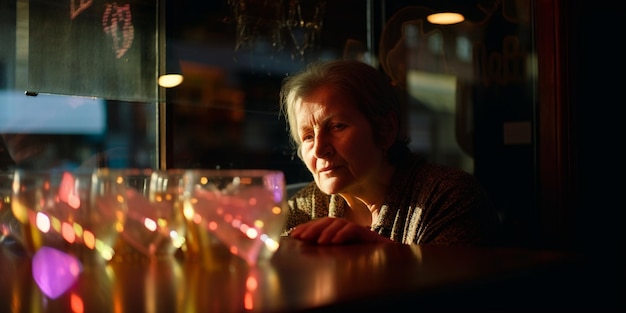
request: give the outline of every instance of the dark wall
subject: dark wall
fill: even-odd
[[[578,0],[563,2],[568,42],[564,53],[570,84],[567,88],[567,103],[572,109],[573,155],[564,156],[574,159],[573,191],[568,202],[571,206],[570,213],[575,217],[572,221],[574,229],[570,244],[585,253],[590,265],[580,279],[590,286],[589,292],[597,297],[598,308],[626,308],[624,297],[626,276],[624,250],[625,245],[624,238],[624,163],[623,152],[624,146],[623,107],[626,102],[623,98],[624,86],[624,56],[621,50],[624,25],[624,17],[616,5],[620,2]]]
[[[623,18],[612,1],[593,1],[580,0],[566,3],[569,13],[568,30],[570,43],[567,50],[568,64],[571,70],[571,84],[568,89],[570,105],[574,108],[572,118],[575,143],[574,151],[576,178],[576,193],[572,195],[576,209],[577,242],[589,249],[599,249],[599,253],[606,255],[618,252],[624,243],[622,219],[624,187],[623,176],[624,161],[623,154],[624,143],[623,120],[623,70],[624,56],[620,53],[619,30],[623,29]]]

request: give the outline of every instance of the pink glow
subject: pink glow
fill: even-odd
[[[34,256],[32,260],[32,274],[35,281],[42,292],[47,296],[54,299],[58,297],[67,291],[77,281],[78,277],[82,271],[82,265],[76,257],[66,254],[58,250],[48,247],[42,247]]]
[[[75,181],[73,176],[69,172],[64,172],[62,178],[59,188],[58,196],[61,201],[67,203],[71,208],[78,209],[80,206],[80,199],[76,194],[74,189]]]
[[[134,38],[134,27],[132,23],[132,16],[129,4],[119,5],[116,3],[107,3],[102,19],[103,32],[112,39],[113,50],[117,59],[121,58],[132,45]]]
[[[66,241],[70,243],[74,243],[76,240],[76,235],[73,228],[71,224],[64,222],[63,221],[61,233],[62,231],[62,236]]]

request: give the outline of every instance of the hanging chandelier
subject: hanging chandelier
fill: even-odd
[[[325,10],[326,0],[227,0],[231,13],[229,19],[236,27],[235,51],[240,52],[244,51],[259,56],[268,56],[273,58],[284,54],[290,57],[292,61],[304,61],[306,57],[319,47],[320,32],[322,28]]]

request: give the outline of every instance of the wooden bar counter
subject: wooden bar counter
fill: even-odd
[[[111,262],[104,266],[84,266],[82,272],[66,291],[56,298],[46,297],[33,278],[31,259],[17,255],[5,247],[0,250],[0,312],[270,312],[383,310],[404,307],[416,312],[447,311],[518,311],[571,308],[577,306],[576,295],[569,292],[576,289],[576,275],[572,275],[578,268],[578,259],[565,253],[519,249],[424,246],[411,246],[395,244],[328,246],[313,246],[287,237],[281,239],[280,248],[270,260],[263,261],[256,267],[249,267],[237,257],[225,257],[220,261],[208,264],[200,261],[176,259],[155,261]]]

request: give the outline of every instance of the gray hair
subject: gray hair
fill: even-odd
[[[332,60],[319,62],[310,64],[302,71],[284,79],[280,93],[280,112],[285,115],[287,122],[287,129],[290,134],[293,147],[300,153],[299,147],[302,142],[297,133],[297,123],[294,111],[297,103],[310,95],[323,86],[330,86],[335,90],[352,98],[357,107],[365,116],[374,130],[386,129],[385,121],[389,114],[395,114],[399,123],[395,141],[388,153],[393,154],[391,150],[407,149],[408,139],[404,134],[400,114],[400,102],[396,90],[387,77],[372,66],[361,61],[347,60]],[[382,141],[382,134],[374,132],[375,140]],[[393,162],[392,156],[391,154],[389,159]]]

